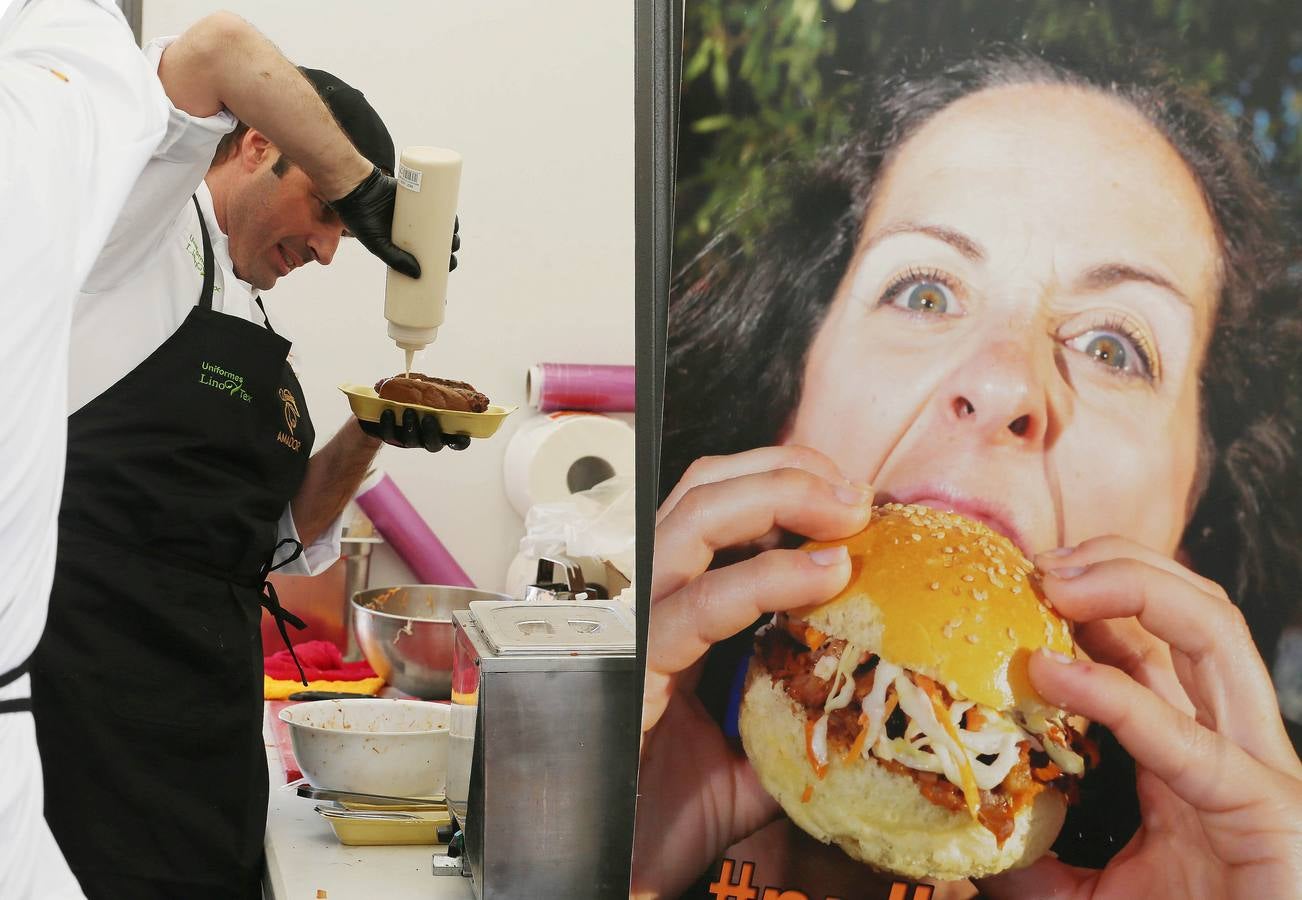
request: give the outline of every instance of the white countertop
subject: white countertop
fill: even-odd
[[[264,878],[264,897],[270,900],[372,900],[381,896],[389,900],[474,900],[469,878],[432,875],[432,856],[443,849],[435,845],[378,847],[340,845],[328,823],[313,811],[318,802],[297,796],[294,788],[285,786],[284,772],[268,724],[263,724],[270,780],[269,807],[265,844],[267,869]]]

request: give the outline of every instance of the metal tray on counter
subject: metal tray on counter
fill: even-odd
[[[315,811],[329,823],[340,843],[352,846],[428,845],[445,844],[450,837],[451,816],[447,809],[400,810],[392,808],[381,811],[371,810],[361,811],[338,807],[318,806]]]

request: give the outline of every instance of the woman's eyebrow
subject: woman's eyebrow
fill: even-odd
[[[869,250],[885,239],[900,234],[920,234],[934,238],[948,244],[969,260],[975,262],[985,262],[986,253],[979,243],[961,232],[944,226],[907,222],[898,222],[887,226],[874,234],[865,242],[864,251]]]
[[[1192,301],[1171,280],[1155,271],[1132,264],[1115,262],[1092,267],[1077,282],[1077,290],[1094,292],[1103,291],[1127,282],[1139,282],[1151,284],[1164,290],[1185,305],[1192,306]],[[978,242],[961,232],[945,226],[903,221],[890,224],[873,234],[863,245],[866,252],[888,238],[903,234],[921,234],[948,244],[970,261],[984,263],[987,254]]]
[[[1187,306],[1192,306],[1191,300],[1169,279],[1154,271],[1126,263],[1108,263],[1090,268],[1077,282],[1077,289],[1089,292],[1103,291],[1127,282],[1138,282],[1151,284],[1162,289]]]

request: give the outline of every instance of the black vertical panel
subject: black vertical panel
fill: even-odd
[[[674,184],[682,30],[682,3],[671,0],[637,0],[635,137],[636,303],[636,333],[638,450],[637,471],[638,503],[639,603],[645,613],[644,590],[649,590],[655,502],[657,497],[668,294],[671,265]],[[645,614],[639,621],[639,639],[644,638]]]
[[[640,708],[642,680],[644,676],[660,448],[668,294],[671,266],[674,180],[682,29],[682,0],[635,0],[635,91],[635,212],[636,246],[635,290],[636,302],[635,331],[637,378],[637,528],[637,569],[636,573],[638,692],[634,701]],[[638,754],[641,735],[632,735],[627,752]]]

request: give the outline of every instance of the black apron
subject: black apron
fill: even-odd
[[[132,372],[70,417],[58,555],[48,623],[32,664],[33,703],[44,773],[47,821],[88,898],[258,898],[267,806],[267,769],[262,731],[263,701],[261,606],[273,611],[283,636],[286,617],[266,579],[276,549],[277,521],[304,478],[314,433],[299,385],[286,359],[291,343],[267,327],[211,310],[215,263],[201,211],[205,279],[198,304],[175,333]]]

